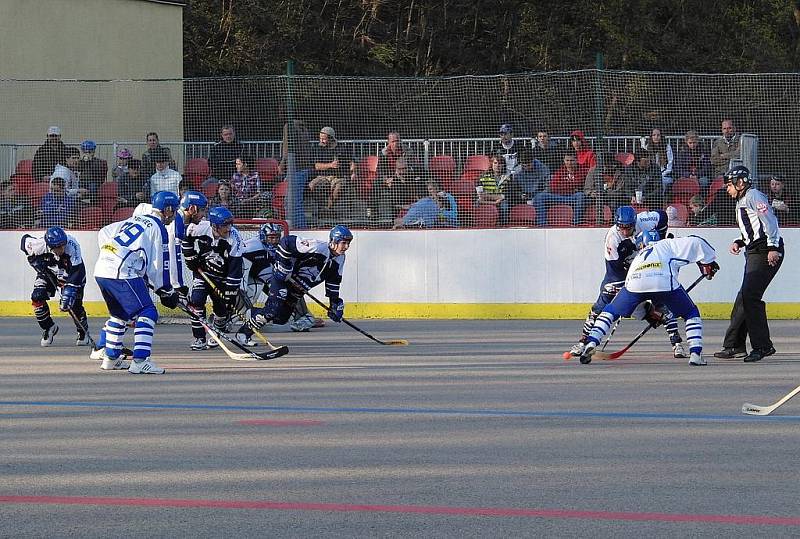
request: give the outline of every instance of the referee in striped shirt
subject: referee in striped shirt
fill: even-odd
[[[742,236],[732,243],[729,252],[737,256],[744,248],[746,258],[744,278],[732,310],[730,324],[726,332],[722,350],[713,355],[719,358],[744,357],[744,362],[756,362],[775,353],[770,336],[763,294],[781,266],[784,255],[784,245],[775,214],[765,195],[752,186],[749,168],[736,165],[724,175],[727,194],[736,200],[736,219]],[[749,332],[752,351],[747,355],[745,345]]]

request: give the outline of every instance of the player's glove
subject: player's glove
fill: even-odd
[[[328,310],[328,317],[333,321],[338,323],[342,321],[343,316],[344,312],[344,303],[341,298],[331,299],[330,306]]]
[[[179,303],[179,296],[177,291],[171,288],[159,288],[156,292],[160,299],[161,304],[166,307],[171,309],[175,309]]]
[[[655,308],[655,307],[652,303],[648,301],[645,305],[645,309],[646,311],[644,319],[654,328],[658,327],[664,323],[665,313]]]
[[[247,320],[246,324],[250,329],[254,331],[258,331],[271,319],[261,313],[257,313]]]
[[[187,268],[192,272],[197,272],[200,267],[200,260],[198,254],[192,254],[188,256],[184,255],[184,263]]]
[[[233,288],[226,287],[222,289],[221,294],[222,299],[228,309],[230,310],[234,308],[238,297],[239,287]]]
[[[706,279],[711,280],[715,274],[720,268],[719,264],[715,260],[713,262],[706,264],[699,262],[697,264],[700,270],[701,274],[705,276]]]
[[[65,312],[71,310],[76,300],[78,289],[77,285],[70,284],[66,284],[63,288],[61,293],[61,297],[59,307],[60,310]]]
[[[35,270],[38,273],[42,273],[48,271],[48,264],[43,258],[35,256],[30,256],[28,260],[30,264]]]
[[[612,282],[608,283],[603,286],[603,292],[611,298],[615,297],[617,295],[624,285],[624,280],[619,282]]]
[[[188,303],[189,287],[184,285],[185,286],[180,286],[176,288],[175,289],[179,296],[179,299],[184,303]]]

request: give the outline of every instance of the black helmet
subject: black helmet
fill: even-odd
[[[749,184],[751,181],[750,176],[750,172],[748,168],[742,165],[732,167],[728,172],[725,173],[723,177],[726,184],[731,183],[735,185],[740,179]]]

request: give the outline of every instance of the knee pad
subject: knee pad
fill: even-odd
[[[44,306],[47,305],[46,301],[36,300],[32,300],[32,302],[31,303],[35,311],[36,310],[40,309]]]
[[[50,299],[51,295],[46,288],[40,287],[35,287],[31,294],[31,298],[32,302],[45,302]]]
[[[149,305],[151,306],[146,307],[139,312],[136,318],[138,323],[138,320],[143,318],[146,319],[150,319],[154,325],[157,320],[159,316],[157,311],[154,305]]]

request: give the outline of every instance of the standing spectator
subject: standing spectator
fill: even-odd
[[[672,184],[674,180],[673,174],[674,156],[673,150],[670,143],[664,140],[660,128],[653,128],[649,137],[643,137],[641,140],[642,149],[649,153],[652,161],[661,170],[662,186],[662,190],[666,193],[670,192]]]
[[[106,180],[107,165],[100,159],[95,156],[96,148],[96,143],[91,140],[84,140],[80,146],[80,160],[78,164],[78,171],[82,185],[88,190],[93,204],[97,201],[98,192],[100,187]]]
[[[247,159],[239,157],[235,160],[236,171],[231,178],[230,183],[234,196],[240,205],[241,217],[246,218],[251,218],[261,207],[262,198],[266,198],[268,191],[262,193],[262,187],[258,172],[251,169]]]
[[[785,181],[780,176],[768,176],[769,186],[768,200],[781,226],[785,226],[788,224],[795,224],[798,220],[798,206],[796,200],[789,194],[785,188]]]
[[[175,162],[172,156],[170,148],[160,145],[160,140],[158,134],[155,132],[149,132],[146,136],[146,142],[147,148],[143,153],[141,157],[141,173],[142,177],[149,178],[155,173],[155,161],[153,157],[154,152],[161,151],[165,151],[169,159],[169,166],[174,170],[176,170]]]
[[[567,204],[573,207],[573,225],[578,225],[582,220],[586,198],[583,189],[587,173],[578,164],[577,158],[574,154],[570,153],[563,156],[563,166],[556,171],[551,177],[547,191],[538,193],[534,198],[534,204],[536,211],[537,226],[545,226],[547,217],[547,208],[552,204]]]
[[[371,195],[371,209],[370,214],[381,224],[390,225],[401,210],[407,210],[421,195],[423,189],[422,178],[413,175],[405,158],[397,158],[395,162],[394,173],[380,178],[374,183]]]
[[[706,192],[711,181],[712,171],[712,164],[709,155],[703,152],[700,143],[699,135],[693,130],[688,130],[685,135],[685,144],[678,151],[675,163],[675,172],[679,178],[692,178],[697,180],[703,192]]]
[[[150,199],[148,195],[149,191],[149,178],[145,181],[141,174],[141,161],[137,159],[131,159],[128,165],[128,170],[127,174],[123,175],[118,182],[118,192],[117,203],[114,209],[125,207],[135,207],[142,203],[148,203]]]
[[[12,229],[32,226],[34,212],[27,197],[16,195],[11,181],[0,181],[0,228],[5,229]]]
[[[123,175],[127,174],[129,162],[132,158],[132,153],[126,148],[121,148],[116,153],[117,162],[112,169],[112,179],[115,181],[119,181]]]
[[[314,206],[316,210],[316,218],[335,216],[335,207],[341,196],[345,185],[344,177],[348,174],[348,162],[344,148],[340,147],[333,128],[327,126],[322,128],[319,134],[319,143],[315,149],[313,172],[314,176],[308,185],[309,192],[314,200]],[[352,174],[353,163],[349,160],[349,169]]]
[[[217,186],[217,194],[210,199],[209,204],[209,210],[218,207],[223,207],[227,209],[236,217],[238,217],[240,209],[238,201],[233,193],[229,181],[220,181]]]
[[[419,227],[423,228],[446,227],[457,227],[458,217],[457,204],[452,194],[442,191],[438,183],[434,180],[427,180],[426,187],[428,196],[423,198],[412,204],[405,216],[395,219],[394,229],[405,227]]]
[[[700,195],[695,195],[690,199],[688,207],[689,213],[687,221],[687,225],[701,227],[717,225],[717,217],[712,207],[706,205],[705,201]]]
[[[712,163],[715,176],[721,176],[725,174],[730,167],[731,160],[736,160],[740,159],[740,138],[731,119],[724,119],[721,124],[721,128],[722,136],[713,142],[710,159]]]
[[[495,154],[490,157],[490,168],[478,181],[476,188],[478,204],[490,204],[497,207],[499,215],[499,224],[503,225],[508,222],[509,212],[509,201],[507,197],[511,190],[511,176],[507,173],[506,164],[507,162],[502,155]]]
[[[584,133],[580,130],[574,130],[570,135],[570,142],[572,151],[576,157],[578,166],[583,169],[583,174],[584,176],[588,174],[589,170],[597,166],[597,159],[595,154],[585,139]]]
[[[401,158],[405,159],[407,167],[412,165],[413,157],[410,150],[407,146],[402,144],[401,137],[397,131],[390,131],[387,135],[387,142],[385,147],[380,151],[377,169],[377,177],[380,178],[391,176],[394,172],[396,168],[396,161]]]
[[[536,194],[545,190],[549,182],[550,177],[550,173],[547,167],[540,161],[534,157],[534,152],[528,148],[521,148],[518,154],[518,159],[520,170],[517,174],[512,177],[511,191],[507,193],[510,197],[509,203],[512,205],[531,202]]]
[[[56,165],[51,178],[60,178],[64,180],[66,195],[79,199],[85,202],[89,202],[89,191],[81,185],[80,176],[78,170],[80,159],[80,151],[75,147],[66,147],[65,154],[64,165]]]
[[[40,212],[41,210],[41,219],[39,226],[45,228],[54,226],[58,226],[66,228],[71,227],[77,218],[76,206],[74,197],[67,195],[65,188],[65,180],[60,177],[54,177],[50,182],[50,191],[44,195],[41,201]]]
[[[518,144],[513,137],[513,129],[511,124],[505,123],[500,126],[499,130],[500,140],[492,144],[490,154],[499,155],[505,160],[505,169],[507,174],[511,176],[515,175],[521,170],[518,163],[518,152],[522,146],[521,142]]]
[[[539,130],[536,135],[536,139],[533,142],[533,157],[545,165],[548,170],[548,182],[549,180],[549,175],[559,169],[563,161],[563,152],[551,139],[548,133],[543,130]]]
[[[34,177],[37,181],[48,181],[54,170],[56,165],[64,163],[64,155],[66,147],[61,139],[61,129],[57,126],[49,126],[47,133],[47,137],[43,145],[36,150],[32,163],[32,169]]]
[[[177,171],[171,169],[169,166],[170,157],[168,153],[162,149],[152,152],[151,157],[155,161],[156,169],[155,173],[150,177],[149,186],[151,194],[161,191],[168,191],[178,195],[179,187],[182,177]]]
[[[664,205],[664,198],[661,172],[658,166],[652,162],[650,155],[640,151],[635,158],[635,162],[629,169],[632,179],[632,183],[635,187],[635,191],[630,201],[631,205],[635,204],[644,205],[651,209],[661,209]]]
[[[288,122],[283,125],[283,139],[281,149],[281,161],[279,165],[279,176],[286,175],[286,179],[290,182],[287,204],[291,203],[291,214],[287,217],[294,228],[306,228],[306,221],[304,199],[305,192],[313,165],[311,136],[304,122],[299,119],[295,119],[290,126]],[[288,177],[289,153],[293,158],[294,173],[293,177]]]
[[[743,166],[736,166],[725,174],[726,191],[730,197],[736,199],[736,218],[742,236],[731,244],[729,252],[735,255],[745,252],[745,267],[743,281],[732,310],[730,324],[726,332],[722,350],[714,354],[715,357],[724,358],[744,357],[744,362],[756,362],[777,352],[771,342],[765,306],[762,298],[768,286],[781,267],[784,256],[784,245],[777,219],[765,195],[752,186],[749,169]],[[752,350],[746,357],[746,340],[749,333]]]
[[[242,157],[247,157],[245,145],[237,140],[234,128],[229,125],[221,127],[220,135],[221,139],[211,148],[208,159],[211,172],[210,176],[218,181],[224,180],[228,181],[236,171],[235,166],[235,159]]]

